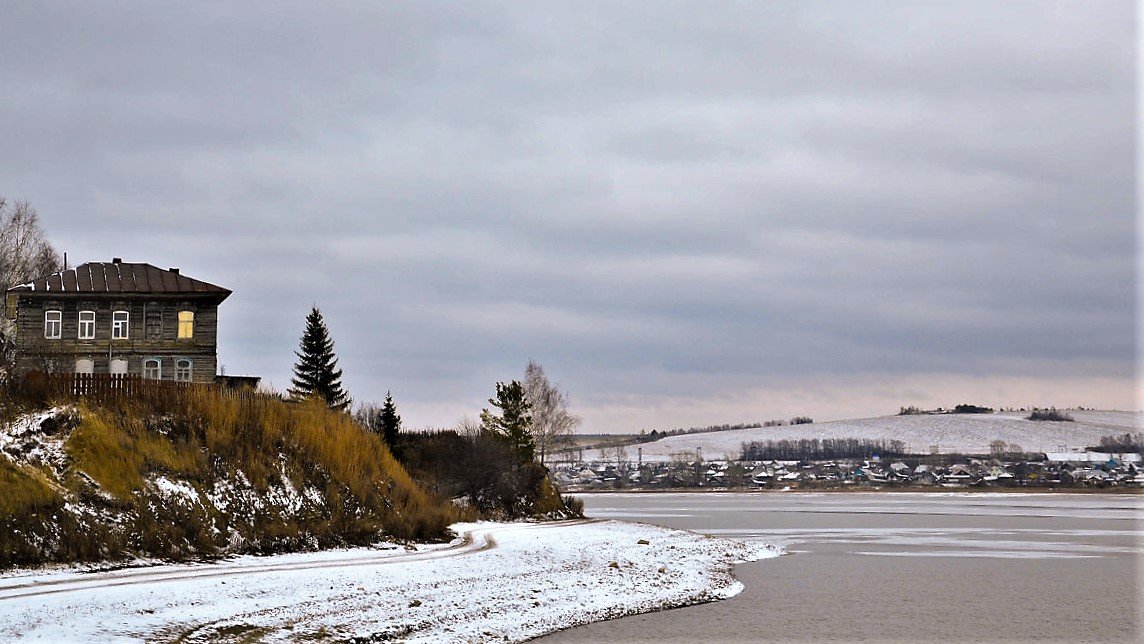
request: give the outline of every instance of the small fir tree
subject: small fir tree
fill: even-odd
[[[331,409],[343,411],[349,406],[350,400],[341,385],[342,370],[337,368],[337,360],[334,350],[334,344],[320,311],[314,306],[306,319],[306,327],[300,342],[300,347],[296,354],[298,361],[294,367],[294,376],[291,381],[292,386],[289,391],[292,398],[299,400],[318,395]]]
[[[522,462],[531,462],[534,456],[535,444],[531,431],[532,421],[530,406],[522,383],[515,380],[507,384],[500,382],[496,383],[496,398],[490,398],[489,403],[500,410],[499,414],[483,409],[480,415],[483,430],[503,438]]]
[[[384,440],[392,452],[396,450],[398,438],[401,427],[401,418],[397,413],[396,405],[393,400],[391,392],[388,391],[380,413],[380,419],[381,433]]]

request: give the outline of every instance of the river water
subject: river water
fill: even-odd
[[[551,642],[980,641],[1144,641],[1141,566],[1144,544],[1144,497],[1136,495],[1056,494],[825,493],[772,493],[583,494],[588,516],[649,523],[784,547],[790,555],[737,566],[735,573],[747,589],[732,600],[637,616],[576,628],[542,638]]]

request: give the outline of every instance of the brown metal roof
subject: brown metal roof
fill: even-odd
[[[224,298],[230,295],[230,290],[180,274],[178,269],[162,269],[146,263],[91,262],[10,288],[8,291],[66,293],[146,293],[169,294],[213,294]]]

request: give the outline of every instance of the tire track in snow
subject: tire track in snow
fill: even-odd
[[[6,581],[19,582],[19,578],[0,579],[0,603],[8,600],[53,594],[95,590],[102,588],[172,582],[191,579],[200,579],[357,566],[370,566],[400,564],[473,554],[497,547],[492,535],[492,529],[482,532],[480,528],[466,531],[460,537],[460,543],[431,551],[362,558],[333,559],[314,562],[296,562],[248,566],[220,564],[176,570],[134,569],[95,573],[82,578],[41,582],[5,583]],[[521,524],[510,529],[528,529],[582,524],[597,521],[591,518],[539,524]]]
[[[272,606],[256,610],[239,612],[220,619],[198,624],[181,626],[164,632],[149,634],[148,639],[183,644],[190,642],[208,642],[221,640],[222,634],[213,630],[221,624],[242,624],[248,620],[255,621],[259,618],[283,612],[285,606]],[[548,529],[577,525],[597,523],[599,519],[584,518],[545,523],[521,524],[508,527],[502,525],[484,530],[470,530],[463,533],[461,538],[472,547],[461,550],[453,546],[447,557],[475,554],[497,548],[494,531]],[[337,595],[291,604],[288,608],[294,614],[310,614],[310,607],[320,607],[319,612],[328,616],[356,613],[360,608],[350,605],[340,609],[332,609],[331,606],[357,597],[356,593],[342,593]],[[388,558],[384,563],[397,563],[445,558],[445,556],[416,559],[399,556]],[[399,630],[384,634],[393,638],[402,638],[409,633]],[[476,545],[478,539],[473,533],[479,533],[480,545]],[[251,627],[251,631],[256,631],[261,627]]]

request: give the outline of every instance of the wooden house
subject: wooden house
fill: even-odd
[[[5,314],[9,339],[16,347],[15,372],[43,371],[51,373],[132,374],[151,379],[193,382],[214,382],[217,370],[217,307],[232,293],[227,289],[183,275],[177,268],[161,269],[146,263],[127,263],[116,257],[110,262],[91,262],[6,289]]]

